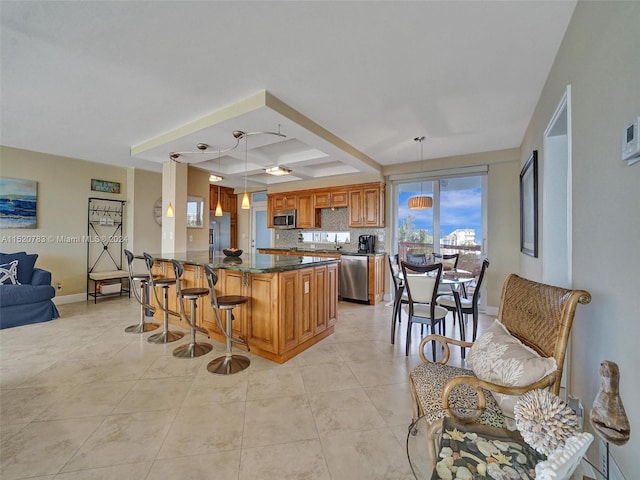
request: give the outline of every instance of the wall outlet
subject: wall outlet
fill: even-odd
[[[62,290],[62,285],[61,283],[57,283],[57,289],[58,291]]]

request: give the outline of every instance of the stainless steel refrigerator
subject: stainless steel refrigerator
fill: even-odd
[[[209,248],[210,252],[216,251],[220,251],[223,249],[231,247],[230,240],[230,213],[224,213],[222,217],[216,217],[211,210],[209,218]]]

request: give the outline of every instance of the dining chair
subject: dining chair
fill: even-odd
[[[459,254],[440,254],[434,252],[433,255],[434,262],[443,264],[443,270],[450,270],[458,268]],[[448,285],[440,285],[438,293],[438,296],[445,295],[452,295],[452,288]],[[462,285],[462,289],[463,297],[467,297],[466,291],[464,285]]]
[[[462,314],[466,315],[471,314],[473,321],[473,328],[472,341],[475,342],[477,334],[479,307],[482,286],[486,272],[490,264],[489,260],[485,258],[482,263],[481,271],[475,284],[472,299],[460,297],[460,301]],[[454,295],[442,295],[437,298],[437,303],[453,313],[454,325],[456,320],[458,308],[457,308]],[[467,321],[459,317],[459,323],[462,341],[466,340],[463,336],[465,329],[463,323]]]
[[[421,264],[419,265],[424,265],[428,263],[427,259],[427,255],[424,253],[417,254],[407,253],[406,256],[406,262],[412,264],[416,265]]]
[[[435,334],[435,325],[439,323],[441,328],[444,319],[448,313],[447,309],[438,305],[436,301],[438,288],[442,274],[442,264],[438,263],[426,265],[417,265],[402,261],[401,267],[407,293],[408,301],[406,308],[408,315],[406,346],[406,355],[409,356],[412,323],[418,323],[431,326],[431,334]],[[435,362],[435,343],[433,343],[433,357]]]
[[[395,339],[396,321],[399,325],[401,322],[401,306],[408,303],[408,298],[405,287],[404,282],[401,277],[400,273],[399,258],[399,254],[389,255],[388,259],[394,290],[394,297],[392,318],[391,325],[391,344],[395,344]]]
[[[459,253],[453,254],[440,254],[434,252],[433,254],[434,262],[438,262],[443,264],[443,269],[446,270],[458,268],[459,257]]]

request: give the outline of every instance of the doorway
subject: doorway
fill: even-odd
[[[544,133],[543,181],[542,218],[542,252],[543,282],[571,289],[572,281],[571,248],[572,226],[572,213],[571,142],[571,88],[569,84]]]
[[[572,288],[572,187],[571,122],[571,88],[569,84],[544,133],[543,182],[542,219],[542,268],[543,282],[549,284],[567,288]],[[568,343],[563,370],[564,374],[561,380],[561,390],[565,396],[569,391],[571,370],[570,366],[571,356],[571,341]]]
[[[256,192],[252,194],[251,209],[251,230],[250,234],[251,238],[251,253],[258,253],[258,249],[263,248],[271,248],[272,244],[272,232],[267,226],[267,196],[266,192]]]

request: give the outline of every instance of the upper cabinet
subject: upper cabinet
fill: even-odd
[[[297,197],[296,192],[288,192],[286,193],[276,194],[272,196],[273,208],[274,211],[283,210],[292,210],[297,208]]]
[[[314,195],[314,207],[318,209],[327,208],[348,207],[348,192],[346,188],[339,188],[337,189],[333,189],[315,192]]]
[[[316,228],[320,227],[320,210],[315,208],[314,207],[314,197],[312,193],[299,193],[297,196],[297,228]]]
[[[237,197],[232,188],[214,185],[210,185],[210,197],[209,208],[211,211],[215,210],[218,200],[218,192],[220,195],[220,200],[222,211],[228,213],[236,212],[237,208]]]
[[[384,196],[385,188],[384,184],[367,184],[357,188],[353,188],[349,189],[349,227],[384,227]]]
[[[297,228],[321,228],[320,221],[321,208],[331,208],[348,207],[349,227],[384,227],[385,183],[369,183],[368,184],[350,185],[330,188],[268,194],[268,228],[272,227],[273,211],[297,209]]]

